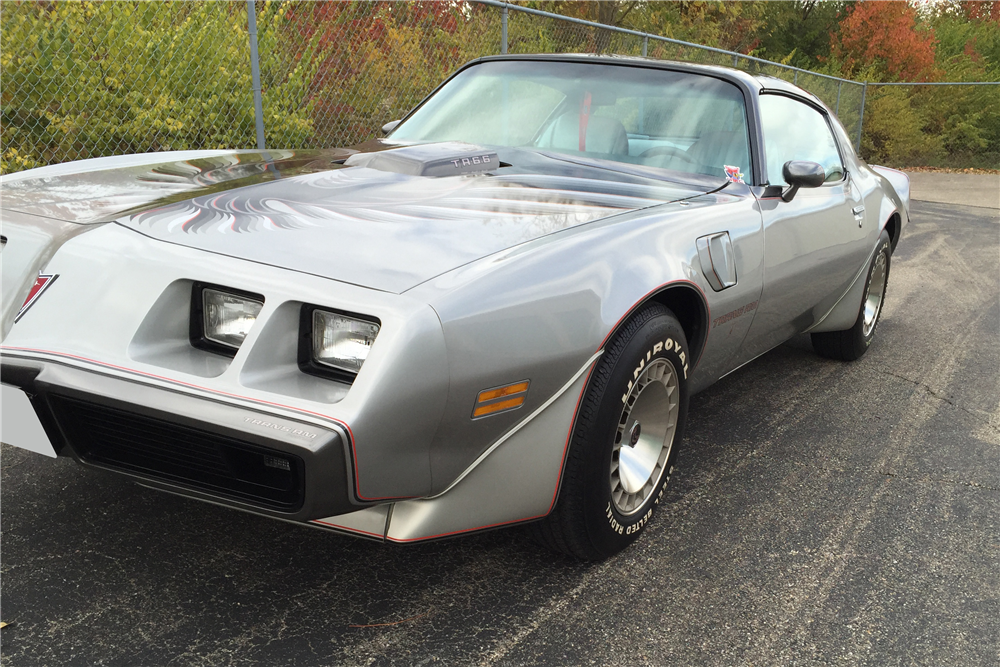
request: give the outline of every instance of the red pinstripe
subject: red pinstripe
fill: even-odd
[[[319,413],[274,402],[261,399],[257,399],[210,388],[130,368],[91,359],[78,355],[41,349],[6,346],[0,346],[0,350],[42,353],[60,357],[76,359],[97,365],[147,377],[174,384],[188,387],[214,394],[248,401],[254,403],[282,408],[302,414],[306,414],[336,423],[344,428],[348,434],[354,469],[355,491],[359,499],[369,501],[411,499],[415,496],[385,497],[366,497],[361,494],[354,434],[349,425],[342,420]]]
[[[414,497],[396,497],[368,498],[361,495],[360,491],[354,437],[349,425],[344,421],[318,413],[273,402],[237,395],[128,368],[89,359],[81,356],[38,349],[3,346],[0,349],[30,352],[36,352],[72,358],[181,385],[187,386],[212,393],[282,408],[303,414],[308,414],[337,423],[348,431],[354,465],[356,493],[361,500],[406,500]],[[530,521],[547,516],[553,509],[557,499],[566,456],[575,424],[575,415],[566,436],[559,471],[550,506],[545,513],[534,516],[417,538],[397,539],[362,530],[349,528],[318,520],[312,522],[344,530],[381,538],[397,543],[423,541]],[[701,287],[689,280],[674,280],[660,285],[648,292],[629,309],[615,324],[609,331],[595,352],[600,351],[625,319],[629,316],[652,295],[673,284],[689,284],[697,289],[706,308],[707,320],[711,322],[710,306]],[[577,399],[574,411],[574,416],[578,410],[593,371],[592,365]],[[693,365],[696,367],[704,351],[704,345]]]
[[[596,360],[588,372],[586,379],[578,397],[574,411],[574,419],[570,426],[564,446],[559,472],[550,506],[545,513],[530,517],[491,524],[483,526],[416,538],[402,539],[397,539],[386,536],[387,541],[402,543],[435,539],[464,533],[489,529],[517,523],[522,523],[542,518],[551,513],[556,502],[560,485],[566,457],[575,424],[575,416],[578,410],[593,371],[594,365],[600,360]],[[652,295],[673,284],[688,284],[694,286],[699,292],[706,307],[707,321],[711,322],[710,308],[703,290],[695,283],[689,280],[674,280],[663,284],[649,291],[622,316],[610,330],[595,352],[602,350],[608,341],[621,324],[625,320]],[[703,346],[698,359],[694,362],[693,367],[697,366],[704,351]]]

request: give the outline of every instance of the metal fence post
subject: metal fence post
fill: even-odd
[[[838,91],[836,104],[835,115],[839,116],[839,110],[842,88],[843,83],[841,80],[838,84]]]
[[[864,82],[863,84],[861,100],[859,122],[857,142],[857,150],[860,152],[864,114],[867,87],[868,83]]]
[[[648,51],[648,36],[643,36],[642,45],[642,49],[641,53],[642,57],[647,57]]]
[[[733,57],[733,67],[736,68],[738,67],[738,55],[734,54]]]
[[[255,8],[255,0],[247,0],[248,27],[252,78],[252,88],[253,92],[257,149],[266,150],[263,119],[262,100],[259,64]]]
[[[793,81],[793,85],[797,85],[798,76],[799,72],[797,71],[794,72]]]
[[[508,9],[506,4],[502,7],[501,14],[501,54],[508,54]]]

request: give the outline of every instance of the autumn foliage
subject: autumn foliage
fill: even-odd
[[[481,54],[481,49],[469,50],[470,45],[479,46],[479,40],[472,42],[457,35],[460,29],[468,33],[482,12],[477,12],[464,1],[450,2],[307,2],[289,3],[285,33],[289,38],[282,47],[286,59],[296,62],[302,57],[302,45],[315,41],[321,58],[309,89],[315,128],[312,145],[325,146],[352,143],[386,121],[403,114],[460,64]]]
[[[248,148],[256,143],[245,2],[193,2],[3,0],[0,48],[0,174],[54,162],[102,155],[191,148]],[[833,76],[867,82],[862,154],[873,161],[898,166],[947,163],[962,166],[1000,165],[1000,87],[879,87],[881,81],[1000,81],[1000,0],[869,1],[851,0],[790,0],[782,2],[699,0],[515,0],[512,4],[727,50]],[[263,114],[267,147],[281,148],[346,146],[372,138],[384,123],[401,117],[463,62],[500,52],[500,10],[468,0],[416,1],[363,0],[341,1],[258,0],[256,4]],[[641,37],[518,12],[511,6],[508,18],[509,53],[611,53],[638,56],[644,47]],[[744,60],[738,65],[796,81],[835,108],[853,137],[857,134],[862,86]],[[646,45],[649,57],[733,66],[732,56],[652,39]]]
[[[855,71],[864,65],[877,64],[892,78],[903,81],[933,81],[939,76],[935,66],[935,39],[933,29],[917,30],[917,10],[906,2],[894,0],[878,2],[859,2],[850,6],[839,26],[840,40],[833,45],[833,55],[843,61],[848,71]]]
[[[977,20],[990,21],[994,23],[1000,24],[1000,0],[985,1],[983,0],[962,0],[960,4],[965,15],[970,19]]]

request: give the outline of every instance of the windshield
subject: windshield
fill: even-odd
[[[524,147],[721,177],[740,175],[750,183],[749,143],[744,98],[737,86],[708,76],[648,68],[589,63],[497,61],[475,65],[457,74],[389,135],[392,141],[413,142],[462,141],[491,147]]]

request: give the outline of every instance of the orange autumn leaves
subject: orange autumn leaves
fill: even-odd
[[[935,39],[933,29],[917,30],[917,10],[908,3],[900,1],[881,2],[859,2],[849,7],[840,23],[840,40],[831,45],[831,54],[843,62],[847,70],[851,71],[871,63],[878,63],[887,74],[899,81],[932,81],[939,77],[935,67]]]

